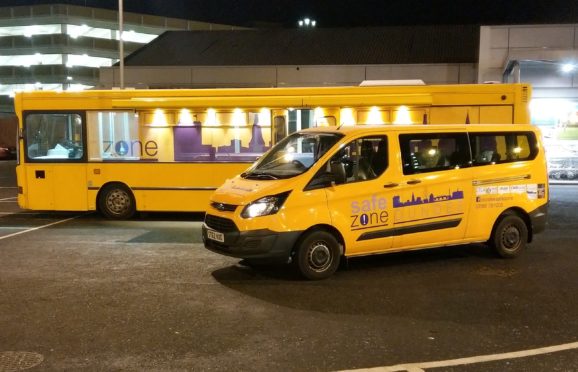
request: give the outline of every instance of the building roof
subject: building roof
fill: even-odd
[[[147,45],[136,51],[125,59],[125,66],[232,66],[295,65],[338,65],[383,64],[470,63],[477,63],[479,42],[479,26],[469,25],[447,26],[401,26],[377,28],[327,29],[286,29],[223,31],[168,31]]]

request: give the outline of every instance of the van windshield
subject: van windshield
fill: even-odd
[[[302,174],[310,168],[336,143],[344,136],[339,133],[327,133],[297,132],[285,138],[278,143],[266,154],[260,159],[247,171],[240,176],[247,179],[268,179],[272,180],[276,179],[289,178]]]

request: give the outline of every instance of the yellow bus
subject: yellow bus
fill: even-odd
[[[19,120],[18,163],[17,167],[18,201],[21,208],[36,210],[99,211],[109,218],[130,218],[136,211],[205,211],[212,192],[226,180],[242,172],[274,144],[291,133],[310,127],[376,124],[386,125],[405,124],[426,125],[430,124],[529,123],[528,105],[531,89],[525,84],[467,85],[267,88],[172,90],[95,90],[79,92],[22,92],[15,95],[15,110]]]

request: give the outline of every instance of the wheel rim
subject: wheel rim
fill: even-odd
[[[521,236],[520,232],[518,228],[512,225],[510,225],[504,229],[502,236],[502,243],[505,249],[510,250],[514,250],[518,248],[520,244],[521,240]]]
[[[329,268],[333,260],[333,256],[327,242],[319,241],[312,244],[311,248],[308,253],[308,263],[311,269],[317,272],[323,272]]]
[[[115,215],[119,215],[124,213],[129,210],[131,204],[131,200],[129,195],[124,191],[119,189],[115,189],[110,192],[107,196],[106,201],[106,206],[109,211]]]

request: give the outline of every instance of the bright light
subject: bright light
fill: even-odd
[[[345,126],[351,126],[355,125],[354,113],[352,108],[342,108],[341,111],[341,124]]]
[[[571,64],[564,64],[561,68],[562,72],[567,73],[574,71],[574,70],[576,67],[575,65]]]
[[[192,125],[193,123],[193,118],[191,114],[190,110],[186,109],[182,109],[180,112],[179,116],[179,120],[178,124],[181,125]]]
[[[73,77],[72,76],[68,76],[65,78],[69,81],[73,80]]]
[[[306,18],[299,20],[298,19],[298,23],[299,27],[315,27],[316,25],[316,21],[307,17]]]
[[[271,110],[267,108],[262,108],[259,113],[259,125],[264,126],[266,127],[271,125]]]
[[[513,149],[513,153],[516,154],[520,154],[522,152],[522,148],[520,147],[516,147]]]
[[[369,124],[384,124],[383,116],[381,111],[380,111],[378,107],[374,106],[370,108],[368,119]]]
[[[245,126],[246,124],[246,116],[242,110],[238,108],[237,108],[233,110],[233,114],[232,123],[235,126]]]
[[[217,120],[217,114],[215,109],[210,108],[208,109],[207,110],[207,116],[206,123],[204,124],[211,126],[218,126],[219,124]]]
[[[412,124],[410,113],[408,107],[404,106],[400,106],[397,111],[396,114],[396,119],[394,120],[394,124]]]
[[[168,125],[167,122],[166,116],[163,110],[159,109],[156,109],[154,113],[152,125],[155,126],[164,126]]]

